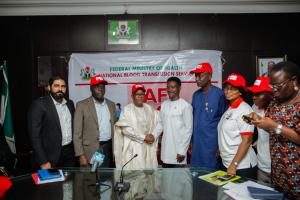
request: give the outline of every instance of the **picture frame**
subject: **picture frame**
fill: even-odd
[[[112,20],[108,20],[107,26],[107,44],[110,45],[139,45],[140,43],[140,23],[138,19],[115,20],[111,19]]]
[[[287,56],[285,53],[284,55],[270,56],[256,56],[256,72],[257,76],[266,76],[270,75],[268,74],[269,70],[273,65],[283,61],[285,61],[287,60]]]

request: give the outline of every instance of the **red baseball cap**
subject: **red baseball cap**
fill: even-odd
[[[201,63],[199,64],[198,64],[197,68],[191,71],[190,70],[190,74],[198,73],[207,72],[211,74],[213,73],[213,71],[211,65],[208,63]]]
[[[244,77],[238,74],[234,73],[232,73],[232,75],[231,73],[223,83],[223,85],[227,83],[228,83],[236,87],[244,87],[242,88],[246,89],[246,81]]]
[[[95,85],[102,84],[107,85],[108,84],[106,80],[104,80],[104,78],[102,76],[98,75],[95,76],[90,79],[90,85]]]
[[[136,84],[132,86],[131,91],[132,93],[136,93],[138,89],[139,90],[140,89],[144,91],[145,93],[146,90],[144,86],[145,85],[140,84]]]
[[[269,77],[257,77],[257,78],[254,83],[253,86],[249,87],[246,88],[253,93],[266,92],[272,92],[272,88],[269,85],[270,81]]]

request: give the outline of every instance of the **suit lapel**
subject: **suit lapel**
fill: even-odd
[[[68,102],[66,104],[68,108],[72,118],[73,120],[74,114],[74,109],[71,102],[69,101],[71,100],[65,100]]]
[[[98,119],[96,111],[95,104],[93,98],[94,97],[90,97],[88,100],[88,105],[90,112],[97,124],[98,124]]]
[[[45,98],[49,106],[49,109],[48,107],[50,115],[52,115],[54,120],[55,120],[55,122],[57,125],[60,131],[61,131],[61,127],[58,114],[56,108],[52,99],[50,95],[48,96],[45,97]]]

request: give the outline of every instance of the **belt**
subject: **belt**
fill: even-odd
[[[62,147],[63,149],[73,146],[73,142],[70,143],[66,145],[63,145]]]
[[[112,142],[112,139],[105,141],[100,141],[99,143],[101,146]]]

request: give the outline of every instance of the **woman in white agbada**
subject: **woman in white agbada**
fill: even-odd
[[[125,169],[134,169],[157,168],[158,165],[156,152],[157,150],[157,138],[162,130],[157,126],[159,118],[158,111],[155,110],[150,106],[144,102],[145,92],[145,87],[142,85],[133,85],[132,90],[132,95],[133,103],[125,106],[121,113],[120,117],[118,121],[115,125],[114,146],[114,152],[116,167],[120,168],[136,154],[139,155],[126,165]]]

